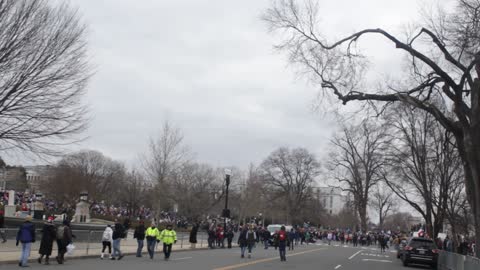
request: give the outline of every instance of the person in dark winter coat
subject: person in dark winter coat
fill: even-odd
[[[5,243],[7,241],[4,229],[5,225],[4,227],[5,220],[4,222],[4,214],[3,210],[0,210],[0,235],[2,239],[2,242],[0,243]]]
[[[191,248],[194,249],[195,249],[197,241],[197,235],[199,227],[198,223],[194,224],[190,233],[189,241],[191,244]]]
[[[32,243],[34,243],[36,238],[35,231],[35,226],[31,222],[32,217],[28,215],[25,219],[25,222],[21,225],[16,238],[16,246],[18,246],[20,242],[22,245],[22,250],[20,259],[19,266],[23,267],[27,267],[28,259],[30,255],[31,247]]]
[[[113,243],[113,253],[112,258],[114,261],[116,256],[118,260],[121,260],[124,256],[121,251],[120,248],[121,239],[126,237],[126,230],[124,226],[125,225],[120,224],[118,220],[115,221],[113,236],[112,235]]]
[[[232,243],[234,236],[234,234],[232,228],[229,228],[227,231],[225,237],[226,235],[227,241],[227,248],[231,249],[232,247]]]
[[[58,254],[56,258],[56,259],[59,264],[63,264],[65,259],[64,260],[64,256],[67,251],[67,246],[72,243],[73,235],[72,237],[72,232],[70,227],[70,223],[68,220],[64,220],[62,225],[57,228],[56,236],[58,249]]]
[[[238,244],[241,249],[241,258],[244,258],[245,252],[247,248],[247,233],[248,229],[246,225],[244,227],[240,229],[240,234],[238,240]]]
[[[53,223],[53,217],[49,217],[47,221],[48,222],[44,224],[42,231],[42,238],[41,240],[39,252],[40,256],[38,259],[38,263],[42,264],[42,260],[45,255],[45,264],[48,265],[49,263],[49,258],[52,252],[53,246],[53,242],[55,241],[56,237],[56,229]]]
[[[135,228],[134,235],[134,239],[137,239],[137,243],[138,245],[137,250],[136,257],[142,257],[142,251],[144,244],[145,237],[145,233],[146,229],[144,225],[144,221],[142,219],[139,223],[139,225]]]

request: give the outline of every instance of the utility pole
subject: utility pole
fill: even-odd
[[[230,218],[230,211],[228,208],[228,202],[229,188],[230,182],[231,170],[227,169],[225,171],[225,177],[226,191],[225,196],[226,194],[225,201],[225,207],[223,211],[222,215],[224,218],[224,232],[226,232],[227,226],[227,218]]]

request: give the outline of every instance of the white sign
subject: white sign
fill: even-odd
[[[225,169],[225,174],[231,176],[232,174],[230,169]]]

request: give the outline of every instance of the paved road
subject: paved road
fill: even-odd
[[[211,270],[252,269],[311,269],[334,270],[394,270],[405,269],[396,258],[395,253],[389,252],[382,254],[376,249],[365,249],[340,246],[311,245],[297,247],[293,252],[287,251],[287,262],[280,262],[277,251],[272,248],[265,250],[259,246],[254,250],[252,258],[241,259],[239,248],[191,251],[172,253],[171,261],[165,261],[159,252],[153,261],[147,258],[137,258],[133,256],[127,256],[121,261],[116,261],[93,259],[70,260],[64,265],[55,264],[48,266],[31,263],[31,268],[40,269],[61,269],[69,270],[100,269],[104,270],[157,269],[180,270],[180,269]],[[0,270],[18,269],[18,265],[0,265]],[[428,267],[414,267],[410,269],[428,269]]]

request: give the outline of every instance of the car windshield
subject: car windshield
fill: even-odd
[[[430,240],[424,240],[417,239],[410,241],[409,247],[410,246],[413,248],[419,248],[430,249],[434,249],[435,247],[434,243]]]
[[[268,226],[268,228],[267,228],[270,233],[274,233],[276,231],[280,230],[281,226]]]

